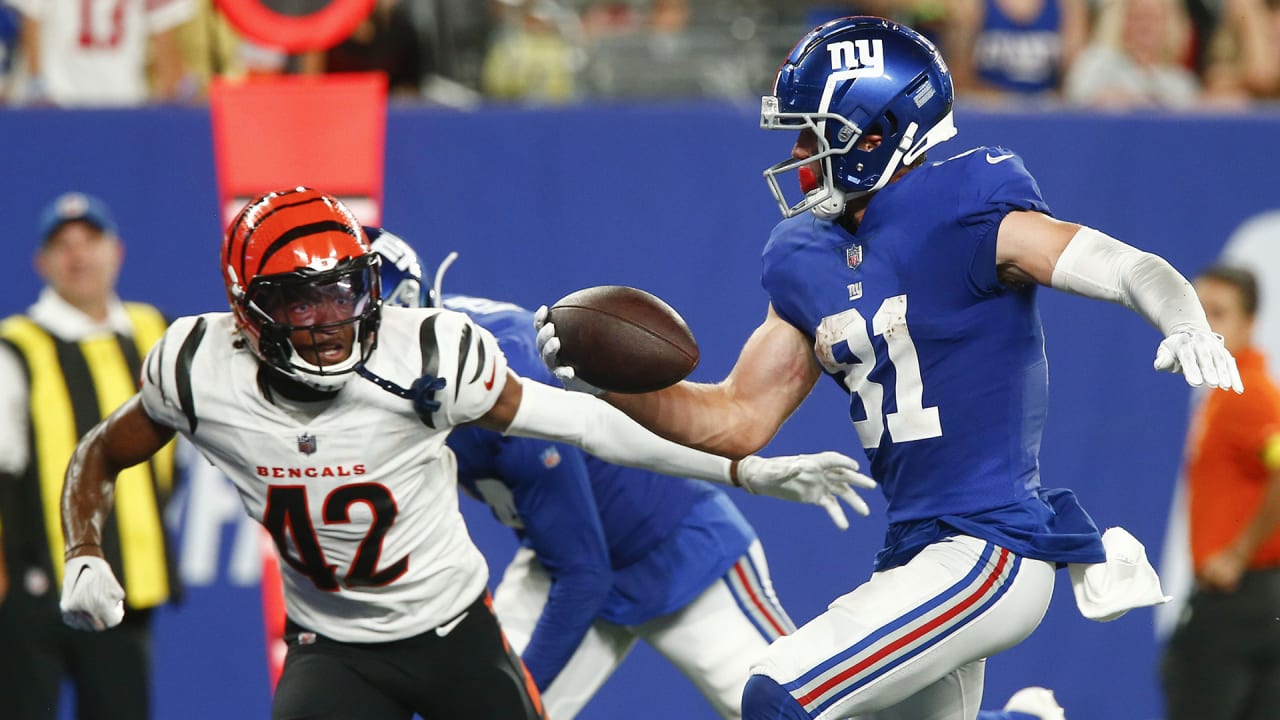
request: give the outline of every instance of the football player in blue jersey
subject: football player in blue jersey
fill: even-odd
[[[517,532],[522,546],[506,569],[494,595],[495,610],[505,632],[539,688],[549,718],[572,719],[617,668],[638,640],[646,641],[692,681],[722,718],[740,718],[740,699],[752,663],[776,637],[796,629],[774,594],[763,550],[755,532],[725,493],[705,482],[673,478],[607,463],[570,445],[513,436],[476,428],[458,427],[446,441],[457,457],[458,479],[466,493],[488,504],[497,519]],[[524,376],[557,384],[536,353],[532,313],[513,304],[463,295],[443,294],[425,282],[418,254],[400,238],[379,228],[366,228],[374,250],[382,255],[382,290],[387,305],[440,306],[464,313],[495,336],[511,367]]]
[[[779,69],[772,94],[762,99],[761,125],[799,134],[790,158],[764,171],[784,216],[764,248],[762,282],[771,299],[765,320],[747,341],[727,379],[712,385],[687,382],[647,395],[602,395],[660,435],[732,457],[763,448],[826,372],[850,393],[850,416],[888,503],[889,528],[872,577],[795,632],[774,642],[754,668],[743,697],[743,716],[752,720],[865,717],[971,720],[981,699],[985,658],[1023,641],[1040,623],[1051,597],[1057,564],[1075,564],[1080,611],[1097,620],[1164,599],[1139,543],[1122,530],[1107,531],[1107,543],[1069,490],[1040,487],[1038,453],[1047,400],[1047,370],[1036,296],[1038,285],[1126,305],[1162,332],[1154,368],[1183,374],[1189,384],[1244,391],[1234,359],[1211,331],[1192,287],[1168,262],[1084,225],[1054,218],[1020,157],[1002,147],[979,147],[939,162],[926,162],[926,152],[954,135],[952,79],[938,50],[916,31],[880,18],[850,17],[823,24],[803,37]],[[1110,596],[1088,580],[1108,572],[1110,550],[1141,558],[1141,583],[1123,585],[1132,595]],[[555,360],[560,342],[543,309],[538,315],[543,361],[570,387],[594,392]],[[804,196],[792,204],[778,178],[795,172]]]
[[[512,436],[478,428],[459,427],[447,439],[457,459],[459,483],[467,494],[486,503],[499,521],[515,530],[522,543],[494,593],[494,607],[507,637],[521,655],[552,719],[574,718],[612,674],[638,640],[644,640],[682,671],[698,688],[721,717],[739,718],[742,692],[752,663],[771,641],[796,629],[774,593],[763,550],[754,530],[724,492],[708,484],[610,464],[569,445]],[[418,253],[401,238],[381,228],[366,228],[373,249],[382,256],[382,290],[385,303],[410,307],[439,306],[464,313],[496,337],[511,366],[523,376],[558,384],[537,356],[531,312],[511,303],[439,291],[439,280],[428,285]],[[1044,720],[1062,720],[1049,712],[1060,711],[1049,690],[1027,687],[1009,704]],[[985,710],[979,720],[1017,720],[1017,715]]]

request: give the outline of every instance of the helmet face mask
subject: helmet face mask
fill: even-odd
[[[335,270],[317,274],[299,273],[264,276],[255,279],[248,290],[247,312],[260,328],[258,346],[264,356],[275,366],[317,377],[342,375],[350,371],[356,363],[366,361],[374,343],[361,341],[359,328],[378,302],[376,264],[371,256],[366,257],[345,262]]]
[[[787,218],[817,208],[824,217],[830,214],[825,208],[831,208],[838,216],[846,199],[845,194],[833,184],[832,156],[853,152],[864,133],[856,124],[838,114],[817,112],[811,113],[781,112],[776,96],[764,96],[762,100],[761,127],[772,130],[811,131],[817,139],[818,152],[806,158],[791,158],[775,164],[764,171],[765,178],[775,199]],[[810,189],[804,187],[805,183],[800,183],[805,192],[804,198],[794,204],[789,201],[779,182],[779,177],[795,172],[819,162],[821,185]],[[841,129],[835,132],[838,139],[844,141],[842,145],[832,146],[827,139],[828,122]]]
[[[762,98],[761,128],[812,132],[817,140],[817,152],[808,157],[780,162],[765,170],[765,179],[786,218],[811,210],[823,218],[839,217],[847,201],[877,191],[888,183],[899,168],[912,164],[930,148],[956,134],[951,112],[954,94],[948,70],[936,48],[917,32],[882,18],[850,17],[830,22],[813,30],[800,41],[779,69],[772,94]],[[815,164],[821,171],[821,183],[801,183],[805,197],[795,204],[788,201],[778,177]],[[879,144],[862,143],[867,136],[879,136]]]
[[[363,230],[349,210],[337,199],[304,187],[285,192],[269,193],[248,204],[227,231],[223,249],[223,274],[230,304],[243,339],[260,361],[288,378],[322,391],[336,391],[344,385],[357,365],[366,361],[375,347],[380,316],[380,257],[371,250]]]

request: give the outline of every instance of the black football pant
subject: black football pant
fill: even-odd
[[[400,641],[367,644],[338,642],[310,632],[290,621],[286,627],[287,656],[273,702],[272,720],[408,720],[416,713],[426,720],[543,720],[541,701],[518,656],[511,651],[490,608],[487,593],[470,606],[454,627],[447,623],[444,637],[434,630]]]
[[[1234,593],[1195,591],[1189,599],[1184,619],[1175,631],[1164,654],[1161,667],[1168,720],[1277,720],[1280,716],[1280,568],[1247,572]]]
[[[122,624],[102,632],[78,631],[63,624],[57,604],[56,588],[48,588],[40,595],[32,595],[23,586],[23,576],[11,578],[9,594],[0,605],[0,718],[7,720],[53,720],[57,717],[61,683],[65,679],[72,683],[75,695],[75,717],[79,720],[146,720],[149,716],[150,612],[127,609]]]

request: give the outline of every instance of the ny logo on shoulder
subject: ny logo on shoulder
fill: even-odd
[[[857,40],[830,43],[826,48],[830,56],[832,70],[841,71],[850,71],[852,77],[876,77],[884,75],[884,64],[883,41],[879,39],[861,39]]]

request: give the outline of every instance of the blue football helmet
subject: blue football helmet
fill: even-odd
[[[365,226],[364,230],[369,239],[372,250],[381,256],[381,284],[383,305],[404,307],[432,307],[436,305],[433,288],[427,284],[423,265],[417,253],[406,241],[383,228]]]
[[[819,151],[810,158],[785,160],[765,170],[764,175],[785,217],[792,217],[810,209],[818,216],[833,219],[842,213],[847,201],[882,189],[897,170],[918,160],[928,149],[956,135],[952,112],[954,93],[950,72],[937,48],[922,35],[902,25],[882,18],[858,16],[833,20],[812,30],[797,44],[778,71],[772,95],[762,97],[761,128],[815,132]],[[789,204],[778,182],[779,174],[798,172],[805,196],[799,203]],[[864,151],[856,146],[864,135],[880,135],[883,139],[878,147]],[[818,185],[807,166],[820,161],[823,181]]]

